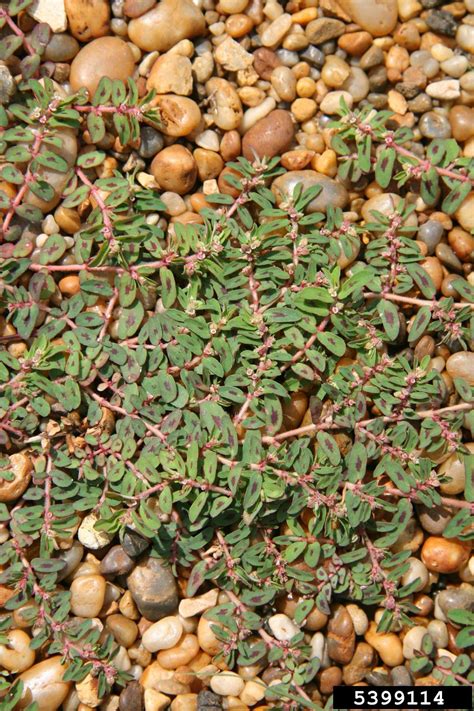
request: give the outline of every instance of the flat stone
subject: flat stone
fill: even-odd
[[[205,689],[199,692],[197,702],[197,711],[220,711],[223,709],[222,702],[222,697],[216,694],[209,690]]]
[[[271,190],[275,193],[278,205],[286,201],[293,193],[298,184],[302,184],[304,189],[317,185],[321,185],[322,190],[306,207],[306,213],[312,213],[320,211],[325,212],[328,204],[338,207],[343,208],[347,205],[349,197],[346,188],[342,185],[329,177],[312,170],[303,170],[301,171],[290,171],[280,176],[273,181]]]
[[[178,598],[176,581],[169,568],[159,559],[148,556],[136,566],[127,579],[128,588],[141,614],[149,620],[156,621],[176,612],[178,605]]]
[[[30,16],[38,22],[48,24],[53,32],[62,32],[67,29],[68,23],[65,7],[65,0],[35,0],[27,11]]]
[[[339,20],[327,17],[320,17],[310,22],[306,27],[305,32],[308,39],[312,44],[317,45],[321,44],[329,40],[337,38],[344,34],[345,30],[345,24]]]

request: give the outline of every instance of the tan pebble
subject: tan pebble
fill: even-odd
[[[438,474],[446,477],[446,481],[440,484],[440,490],[442,493],[450,496],[460,494],[464,491],[466,478],[465,465],[463,460],[459,458],[457,454],[453,454],[438,468]],[[465,446],[469,449],[470,453],[474,453],[474,443],[466,443]]]
[[[368,50],[372,43],[372,36],[367,31],[358,31],[344,34],[338,39],[338,46],[352,56],[361,56]]]
[[[267,686],[260,678],[256,677],[255,679],[248,680],[245,684],[243,691],[240,694],[241,701],[248,706],[253,707],[255,704],[264,699]]]
[[[185,96],[189,96],[192,92],[193,88],[192,67],[189,58],[170,52],[158,57],[153,66],[147,80],[147,90],[153,89],[159,94],[166,94],[170,93]]]
[[[68,234],[73,234],[80,229],[81,224],[81,220],[76,210],[59,206],[54,213],[54,217],[60,229]]]
[[[134,621],[121,614],[112,614],[107,617],[105,624],[105,626],[113,635],[118,644],[127,648],[133,644],[137,638],[138,634],[138,626]]]
[[[194,150],[193,154],[197,167],[198,175],[201,181],[209,180],[218,176],[224,167],[224,162],[217,152],[200,148]]]
[[[126,590],[119,602],[119,607],[120,611],[123,615],[129,619],[136,621],[140,619],[140,614],[134,601],[130,591]]]
[[[430,277],[435,287],[436,291],[439,291],[444,277],[442,265],[441,264],[437,257],[426,257],[420,264],[423,269]]]
[[[458,258],[462,261],[470,259],[474,256],[474,237],[464,230],[458,227],[454,227],[448,234],[448,242]]]
[[[168,708],[171,700],[168,696],[160,692],[150,688],[151,689],[145,689],[144,695],[144,699],[145,711],[163,711]]]
[[[161,0],[161,2],[144,14],[131,21],[128,26],[129,37],[141,50],[152,51],[156,50],[163,52],[168,50],[183,39],[190,39],[204,33],[206,25],[203,14],[191,0]]]
[[[313,20],[317,18],[318,12],[316,7],[307,7],[292,14],[292,20],[293,24],[299,24],[304,26]]]
[[[239,696],[242,692],[244,690],[245,684],[244,680],[240,678],[238,674],[228,671],[224,671],[212,677],[209,685],[214,693],[224,696]]]
[[[98,693],[99,681],[97,677],[93,677],[90,673],[81,681],[76,683],[76,690],[79,700],[89,708],[95,708],[99,706],[101,702]]]
[[[412,583],[418,579],[418,583],[415,589],[415,592],[423,590],[428,583],[429,576],[426,568],[422,561],[417,558],[411,557],[406,561],[409,565],[408,571],[403,575],[401,580],[403,585],[407,585]]]
[[[389,35],[395,27],[398,17],[398,8],[396,0],[338,0],[339,4],[342,8],[362,29],[367,31],[375,37]]]
[[[173,648],[160,651],[157,656],[157,662],[165,669],[176,669],[176,667],[188,664],[199,652],[199,645],[198,638],[193,634],[185,634]]]
[[[29,704],[36,702],[38,711],[57,711],[66,698],[71,686],[71,682],[63,682],[63,675],[67,668],[61,664],[62,657],[58,655],[49,658],[31,667],[18,677],[22,682],[24,687],[22,697],[19,708],[25,708]]]
[[[349,614],[352,620],[352,621],[356,635],[361,636],[367,631],[368,627],[368,619],[366,614],[362,608],[355,604],[349,604],[346,606],[346,610]]]
[[[228,37],[218,45],[214,53],[214,57],[217,63],[222,66],[224,70],[234,72],[245,69],[253,63],[253,56],[242,47],[242,45],[230,37]]]
[[[316,102],[312,99],[308,98],[297,98],[291,105],[291,111],[293,116],[297,122],[302,122],[307,121],[315,115],[317,108]]]
[[[69,32],[77,39],[82,42],[87,42],[95,38],[103,37],[109,33],[110,10],[110,6],[107,0],[65,0],[64,3],[69,25]]]
[[[220,143],[220,153],[225,162],[230,161],[236,158],[240,154],[241,148],[241,137],[237,130],[232,130],[224,133]]]
[[[238,95],[231,83],[224,79],[217,77],[213,77],[206,82],[206,90],[211,102],[208,110],[216,125],[223,130],[230,131],[235,129],[239,126],[243,116],[242,104]]]
[[[427,634],[427,629],[423,626],[416,626],[409,629],[403,640],[403,652],[405,659],[413,659],[416,655],[415,651],[421,651],[421,647],[424,636]]]
[[[261,42],[264,47],[274,47],[280,42],[289,30],[292,24],[292,18],[288,13],[284,13],[276,18],[264,31],[261,36]]]
[[[271,73],[270,80],[273,88],[276,92],[281,100],[287,102],[293,101],[295,99],[297,82],[295,74],[289,67],[283,66],[276,66]]]
[[[344,101],[349,109],[352,108],[353,102],[353,98],[351,94],[344,90],[339,91],[333,91],[326,94],[320,103],[320,108],[321,112],[331,115],[339,112],[342,100]]]
[[[472,191],[465,199],[461,205],[456,211],[455,216],[462,228],[468,232],[474,229],[474,191]]]
[[[199,107],[193,100],[183,96],[179,96],[172,94],[158,95],[151,103],[160,111],[160,129],[166,136],[170,136],[175,138],[186,136],[196,129],[199,125],[201,121],[201,113]]]
[[[407,112],[408,108],[407,102],[404,96],[399,92],[395,90],[389,90],[388,95],[388,104],[390,109],[396,113],[403,115]]]
[[[155,652],[159,650],[174,648],[181,638],[183,631],[183,625],[177,616],[167,616],[156,622],[149,627],[142,636],[142,645],[151,652]],[[163,665],[163,661],[159,662]]]
[[[447,574],[454,573],[464,566],[469,558],[470,550],[469,544],[455,539],[446,539],[442,537],[434,536],[429,536],[426,540],[421,550],[421,557],[424,564],[430,571]]]
[[[191,191],[197,177],[197,166],[193,156],[189,150],[183,146],[176,144],[163,149],[157,154],[153,160],[151,166],[151,170],[156,180],[162,189],[171,191],[183,195]]]
[[[453,378],[464,378],[470,385],[474,385],[474,353],[466,351],[461,351],[454,354],[449,357],[446,364],[446,368],[449,374]]]
[[[194,598],[190,598],[181,600],[178,609],[179,613],[182,617],[187,618],[200,614],[206,610],[216,605],[217,603],[218,589],[214,589]]]
[[[179,695],[173,700],[170,707],[170,711],[198,711],[198,695],[195,693],[185,694]]]
[[[127,43],[116,37],[101,37],[85,45],[76,56],[71,65],[70,78],[71,88],[76,91],[83,87],[87,89],[90,95],[94,94],[100,80],[104,75],[104,66],[107,66],[107,76],[112,79],[125,81],[134,73],[135,63],[133,54]]]
[[[20,673],[28,669],[34,664],[35,658],[35,652],[30,646],[31,638],[22,630],[14,629],[6,632],[7,644],[0,644],[0,666],[9,672]]]
[[[291,171],[294,170],[302,170],[309,164],[314,155],[314,151],[302,149],[304,150],[294,150],[283,153],[281,157],[281,162],[282,166]]]
[[[382,660],[387,666],[392,667],[401,665],[404,659],[403,655],[402,644],[398,636],[394,633],[377,633],[377,623],[371,622],[368,630],[365,635],[365,639],[377,652]]]
[[[0,502],[7,502],[14,501],[20,497],[25,491],[30,483],[33,466],[32,462],[29,456],[21,452],[17,452],[9,456],[9,465],[0,472]],[[3,477],[3,473],[14,474],[10,481]]]
[[[71,610],[73,614],[80,617],[91,618],[96,617],[99,613],[104,602],[106,587],[106,579],[99,575],[83,575],[74,579],[70,586],[71,598]]]
[[[344,34],[345,30],[345,26],[343,22],[337,19],[326,17],[320,17],[313,20],[306,26],[305,33],[307,38],[311,44],[318,45],[322,44],[330,40],[335,39]]]
[[[329,55],[326,60],[321,73],[321,77],[326,86],[337,89],[341,87],[345,80],[349,77],[350,71],[349,65],[341,58],[336,55]]]
[[[71,275],[62,278],[58,284],[61,293],[72,296],[80,292],[80,281],[79,276],[75,275]]]
[[[226,31],[229,36],[235,39],[240,39],[253,30],[254,24],[250,17],[244,14],[235,14],[227,17],[225,24]]]
[[[212,656],[216,655],[222,649],[222,644],[218,638],[215,635],[211,628],[211,622],[203,616],[199,620],[197,631],[197,636],[201,649]],[[219,626],[214,622],[212,622],[212,626]]]
[[[192,692],[188,684],[184,684],[176,679],[176,675],[174,670],[163,669],[157,660],[148,665],[140,678],[140,683],[144,689],[153,689],[162,693],[175,695],[188,693]]]
[[[328,176],[332,178],[336,177],[337,171],[337,156],[334,150],[330,149],[326,149],[320,156],[316,156],[314,160],[314,168],[320,173]]]

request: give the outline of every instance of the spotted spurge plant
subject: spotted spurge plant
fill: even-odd
[[[314,658],[302,632],[287,642],[278,641],[265,623],[279,596],[298,595],[295,622],[300,625],[315,607],[327,615],[333,602],[349,600],[385,608],[379,627],[385,631],[417,614],[411,598],[417,582],[401,585],[410,552],[391,551],[418,505],[451,507],[453,516],[443,535],[468,540],[473,504],[472,458],[462,443],[463,432],[473,432],[472,389],[462,378],[454,379],[455,394],[450,396],[439,373],[410,349],[425,332],[454,350],[466,349],[472,337],[472,286],[461,276],[453,284],[462,299],[438,298],[414,240],[409,195],[389,214],[374,213],[371,222],[360,224],[329,205],[326,213],[307,211],[319,188],[297,191],[279,207],[268,185],[282,170],[277,157],[252,164],[241,158],[231,164],[238,196],[209,195],[203,225],[175,226],[171,237],[149,216],[165,209],[157,191],[140,186],[135,169],[98,179],[105,152],[93,146],[70,165],[60,154],[64,129],[87,130],[93,143],[100,143],[106,130],[115,132],[124,146],[138,138],[141,123],[158,123],[151,96],[138,100],[137,87],[103,80],[90,104],[83,95],[60,97],[49,79],[26,78],[20,95],[0,111],[0,178],[19,187],[15,199],[0,193],[3,216],[0,275],[0,294],[6,320],[16,328],[15,335],[2,336],[0,356],[0,476],[11,479],[9,452],[25,451],[35,465],[30,486],[17,504],[0,504],[0,519],[11,535],[0,547],[1,584],[14,591],[0,624],[6,634],[18,607],[33,621],[34,647],[44,654],[60,654],[69,666],[65,678],[78,681],[90,672],[99,678],[101,696],[128,678],[114,666],[116,643],[71,615],[61,555],[86,513],[100,513],[97,528],[121,538],[131,527],[148,541],[152,553],[168,561],[175,574],[187,576],[189,596],[216,585],[228,593],[228,602],[208,612],[228,663],[251,664],[264,660],[283,669],[281,682],[266,692],[282,709],[319,708],[308,694],[321,661]],[[426,204],[453,213],[467,194],[474,172],[453,141],[433,141],[422,155],[405,129],[390,130],[388,114],[368,108],[353,113],[343,106],[335,127],[334,146],[340,155],[340,178],[350,184],[370,175],[384,188],[416,186]],[[44,168],[64,173],[64,207],[80,207],[85,220],[70,249],[60,234],[50,235],[38,256],[33,256],[33,237],[44,215],[27,198],[52,199],[51,186],[41,177]],[[441,496],[434,459],[445,451],[465,456],[467,475],[465,498]],[[307,394],[309,414],[300,427],[288,429],[284,409],[296,391]],[[0,687],[5,711],[15,708],[22,686],[5,673]],[[451,683],[470,683],[463,656],[449,668],[439,663]],[[80,293],[61,296],[56,283],[66,274],[79,275]],[[413,671],[420,674],[434,664],[428,642],[425,656],[414,660]],[[337,263],[356,250],[358,258],[345,272]],[[17,358],[5,346],[23,341],[27,349]],[[467,639],[463,620],[456,618],[462,648]]]

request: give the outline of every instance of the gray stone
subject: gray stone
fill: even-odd
[[[325,60],[325,55],[320,49],[313,45],[309,45],[300,55],[301,59],[318,68],[322,68]]]
[[[391,669],[391,674],[392,682],[393,686],[413,686],[413,681],[411,675],[408,669],[404,666],[397,666]]]
[[[135,562],[125,551],[122,546],[116,545],[110,549],[102,560],[100,566],[100,570],[103,575],[123,575],[129,573],[134,566]]]
[[[451,126],[447,117],[433,111],[429,111],[421,116],[419,124],[419,128],[422,135],[427,138],[436,139],[445,139],[451,137]]]
[[[209,690],[203,690],[199,692],[197,700],[197,711],[220,711],[223,709],[222,702],[222,697]]]
[[[149,542],[137,533],[130,529],[126,529],[123,536],[122,542],[122,546],[127,555],[133,558],[140,556],[149,547]]]
[[[470,587],[460,588],[448,588],[440,592],[437,597],[440,608],[447,615],[447,613],[452,610],[459,609],[474,612],[474,589],[471,585]]]
[[[442,263],[450,272],[461,273],[463,272],[463,267],[461,262],[448,244],[440,243],[436,248],[435,252],[436,256]]]
[[[15,82],[12,76],[8,67],[2,62],[0,64],[0,104],[2,105],[8,103],[15,92],[16,86]]]
[[[435,10],[430,13],[426,19],[427,24],[432,31],[448,36],[454,37],[456,34],[458,23],[453,14],[447,11],[439,10]]]
[[[175,613],[179,602],[176,581],[170,569],[164,562],[157,558],[148,556],[138,564],[127,579],[128,588],[141,614],[150,621],[156,621]]]
[[[428,254],[433,255],[444,233],[444,229],[441,223],[436,220],[427,220],[420,228],[418,232],[418,239],[423,242],[424,242],[428,249]]]
[[[84,548],[78,541],[74,541],[70,549],[61,551],[57,558],[64,562],[65,566],[58,575],[57,581],[60,582],[69,576],[78,566],[82,559]]]
[[[161,151],[164,145],[164,139],[162,134],[150,126],[143,126],[140,131],[140,135],[141,141],[139,149],[139,153],[141,157],[146,159],[154,157],[157,153]]]
[[[48,60],[55,62],[66,62],[74,58],[79,51],[80,46],[77,40],[69,34],[63,33],[58,34],[53,34],[46,47],[44,57]]]

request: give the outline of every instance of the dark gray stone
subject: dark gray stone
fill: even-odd
[[[441,223],[436,220],[428,220],[419,228],[418,235],[418,239],[423,242],[424,242],[428,249],[428,254],[433,255],[444,233],[444,229]]]
[[[141,142],[139,149],[139,153],[141,157],[146,159],[154,157],[159,151],[161,151],[164,145],[164,139],[162,134],[150,126],[142,126],[140,133]]]
[[[143,711],[144,706],[143,695],[143,689],[137,681],[132,681],[121,691],[119,699],[119,711]]]
[[[453,610],[458,609],[474,612],[474,589],[471,585],[471,588],[448,588],[440,592],[437,599],[440,607],[445,614]]]
[[[169,567],[160,559],[148,556],[134,568],[134,569],[127,579],[128,588],[141,614],[150,621],[157,621],[168,615],[172,615],[176,612],[179,602],[176,581]]]
[[[123,536],[122,542],[122,546],[126,554],[133,558],[140,556],[149,547],[149,542],[137,533],[130,529],[126,529]]]
[[[413,686],[413,681],[411,675],[408,669],[404,666],[396,666],[391,670],[391,674],[392,682],[393,686]]]
[[[458,22],[450,12],[439,10],[435,10],[430,13],[426,19],[429,28],[433,31],[447,36],[454,37],[458,26]]]
[[[197,702],[197,711],[220,711],[223,709],[222,702],[222,697],[208,690],[203,690],[199,692]]]
[[[124,575],[130,572],[133,568],[135,564],[134,560],[126,553],[122,546],[116,545],[110,549],[102,560],[100,566],[100,570],[103,575]]]

